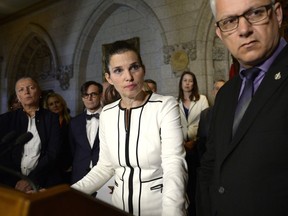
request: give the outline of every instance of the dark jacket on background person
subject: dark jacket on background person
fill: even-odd
[[[213,110],[213,106],[210,106],[201,112],[200,117],[197,134],[197,148],[199,156],[199,158],[200,160],[206,150],[206,144],[209,132],[212,116]]]
[[[200,195],[205,198],[210,197],[212,202],[212,208],[209,209],[209,199],[203,199],[198,206],[200,210],[207,211],[205,215],[232,216],[255,216],[288,215],[288,186],[287,182],[288,176],[288,65],[288,46],[285,47],[276,58],[270,67],[255,94],[235,134],[232,139],[232,129],[234,114],[236,108],[242,81],[239,75],[226,83],[217,95],[214,107],[212,120],[211,131],[207,144],[207,150],[203,157],[199,174],[200,188]]]
[[[59,154],[61,147],[61,139],[58,116],[50,111],[40,108],[36,113],[36,126],[41,142],[41,147],[39,159],[35,169],[30,172],[28,176],[37,186],[46,188],[61,183],[61,176],[58,175],[57,165],[56,161],[58,160]],[[22,109],[19,109],[15,111],[5,113],[0,116],[0,136],[1,140],[7,133],[14,131],[19,135],[27,132],[28,122],[28,117]],[[24,146],[25,145],[18,145],[13,148],[6,154],[0,158],[0,164],[14,171],[21,173],[21,162]],[[0,183],[13,187],[21,179],[5,172],[0,172]]]
[[[92,148],[91,148],[89,141],[87,137],[86,126],[86,111],[77,116],[72,119],[70,125],[70,141],[73,161],[72,164],[72,184],[83,178],[90,170],[90,162],[92,161],[93,166],[97,164],[99,156],[99,138],[98,131]]]

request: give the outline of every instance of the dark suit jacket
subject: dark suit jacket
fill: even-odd
[[[61,146],[61,140],[59,124],[58,115],[57,115],[45,109],[41,109],[36,112],[36,125],[41,141],[41,151],[37,166],[28,176],[34,183],[41,187],[45,187],[46,188],[58,184],[61,180],[57,173],[55,168]],[[26,114],[22,109],[10,112],[0,115],[0,137],[2,137],[9,133],[9,132],[14,131],[19,135],[27,132],[28,122],[28,118]],[[14,148],[7,154],[1,157],[0,160],[1,165],[8,167],[14,171],[21,172],[21,161],[23,150],[23,145]],[[16,177],[6,173],[0,173],[0,182],[9,186],[14,187],[16,183],[20,179]]]
[[[231,136],[234,114],[241,85],[241,78],[237,76],[225,84],[217,94],[213,112],[211,133],[207,145],[207,151],[204,155],[199,174],[200,188],[200,192],[203,197],[208,197],[204,194],[210,192],[212,203],[212,208],[208,212],[209,204],[209,200],[201,200],[198,210],[206,211],[206,215],[231,216],[255,216],[288,215],[288,127],[288,46],[286,46],[274,61],[255,94],[242,120],[234,137]]]
[[[69,123],[71,122],[67,123],[66,121],[63,121],[61,127],[60,125],[60,129],[62,137],[62,148],[60,152],[60,157],[59,162],[56,163],[59,164],[59,170],[61,174],[63,181],[62,183],[65,184],[70,184],[71,182],[71,176],[72,158],[71,147],[69,139]]]
[[[201,112],[200,117],[197,134],[197,148],[199,156],[200,159],[206,150],[206,144],[209,131],[211,122],[212,114],[213,110],[213,106],[210,106]]]
[[[70,127],[70,140],[73,160],[72,165],[72,184],[76,182],[85,176],[90,170],[90,161],[92,160],[93,166],[97,164],[99,156],[99,138],[98,131],[94,143],[93,148],[91,148],[89,141],[87,137],[86,126],[86,112],[82,113],[71,120]]]

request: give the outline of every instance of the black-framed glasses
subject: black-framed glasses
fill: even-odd
[[[239,19],[240,17],[244,17],[249,23],[253,24],[261,21],[265,19],[269,16],[268,11],[272,8],[274,4],[272,2],[271,4],[262,6],[254,9],[249,10],[238,16],[234,16],[228,17],[217,22],[216,23],[217,27],[219,27],[222,32],[226,32],[234,30],[238,28],[239,23]]]
[[[92,92],[88,94],[88,93],[83,94],[82,97],[86,99],[88,99],[91,95],[92,98],[96,98],[99,94],[96,92]]]

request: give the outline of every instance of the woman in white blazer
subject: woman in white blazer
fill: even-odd
[[[133,215],[161,216],[185,216],[187,211],[186,199],[187,169],[178,105],[177,100],[171,96],[164,96],[153,93],[148,93],[142,90],[144,81],[145,69],[139,53],[135,48],[123,41],[118,41],[113,43],[106,59],[107,69],[105,76],[107,80],[119,92],[121,99],[105,106],[101,113],[99,129],[100,147],[99,161],[83,179],[71,186],[76,189],[90,194],[96,191],[114,175],[115,181],[114,190],[112,196],[112,203],[117,207]]]
[[[186,150],[186,159],[188,166],[188,170],[189,178],[188,183],[187,192],[190,202],[188,211],[190,216],[195,216],[196,212],[195,207],[195,201],[196,177],[196,170],[199,164],[199,159],[196,146],[196,140],[198,127],[200,116],[201,111],[208,107],[208,101],[205,95],[199,95],[199,91],[197,81],[195,74],[189,71],[186,71],[182,73],[179,83],[179,93],[178,98],[179,106],[182,128],[182,132],[184,141],[184,145]]]

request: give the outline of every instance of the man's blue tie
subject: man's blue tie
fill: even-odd
[[[250,68],[241,72],[244,77],[246,77],[245,85],[241,95],[238,101],[237,107],[235,113],[233,125],[233,135],[234,135],[244,114],[248,106],[249,105],[254,93],[254,85],[253,83],[255,79],[258,75],[261,70],[258,68]]]

